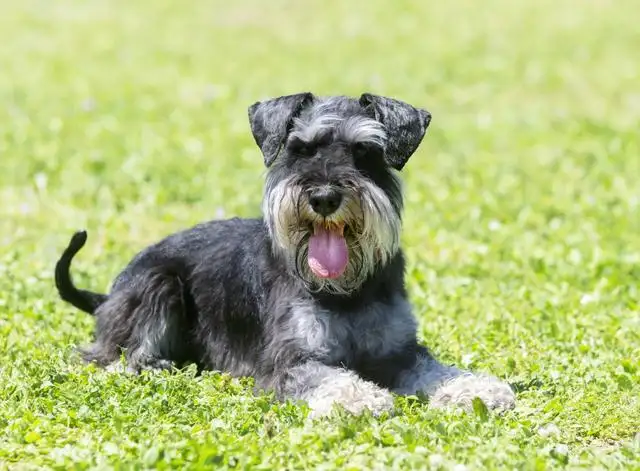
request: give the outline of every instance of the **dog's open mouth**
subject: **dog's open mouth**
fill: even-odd
[[[344,235],[345,223],[325,222],[313,224],[313,232],[309,240],[308,259],[309,266],[314,274],[320,278],[338,278],[343,274],[348,264],[349,258],[348,248]]]

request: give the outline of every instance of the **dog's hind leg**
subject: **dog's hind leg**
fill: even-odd
[[[158,270],[135,276],[127,286],[120,287],[96,310],[97,326],[95,342],[83,351],[84,361],[93,362],[112,370],[118,366],[120,357],[123,352],[126,360],[126,371],[137,373],[146,369],[171,369],[174,360],[183,360],[187,349],[184,337],[188,328],[184,296],[184,287],[179,277],[171,273],[162,272]]]

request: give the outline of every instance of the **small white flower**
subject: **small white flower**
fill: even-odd
[[[560,435],[560,430],[555,424],[551,423],[550,423],[543,426],[539,427],[538,432],[539,435],[543,437],[556,436]]]
[[[438,468],[444,465],[444,458],[442,455],[438,454],[431,454],[428,459],[430,467],[434,468]]]
[[[490,231],[495,231],[499,230],[502,226],[502,225],[499,221],[495,220],[493,220],[489,222],[488,227]]]
[[[583,305],[589,304],[595,302],[599,300],[599,298],[598,294],[594,293],[589,293],[583,295],[580,300],[580,304]]]
[[[554,447],[554,449],[555,453],[561,456],[568,456],[569,452],[569,449],[567,445],[563,444],[559,444]]]

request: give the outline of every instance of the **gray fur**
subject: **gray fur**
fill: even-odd
[[[513,408],[514,396],[509,386],[492,377],[467,372],[440,364],[417,340],[417,327],[404,285],[404,261],[400,241],[403,201],[398,171],[416,150],[429,124],[429,113],[399,101],[367,94],[357,99],[340,96],[321,98],[305,93],[255,103],[249,110],[251,129],[268,167],[261,218],[210,221],[169,236],[137,254],[128,266],[118,275],[108,296],[75,289],[68,273],[71,260],[87,240],[84,232],[75,235],[56,268],[56,284],[63,299],[97,316],[96,341],[83,351],[85,359],[111,370],[165,369],[190,363],[239,376],[254,376],[258,389],[274,390],[278,398],[307,400],[314,416],[326,415],[336,403],[352,413],[390,411],[393,406],[392,391],[399,394],[426,393],[436,407],[454,404],[470,407],[473,397],[480,397],[490,408]],[[350,261],[341,277],[320,280],[306,264],[311,225],[323,223],[343,225]],[[339,203],[327,214],[320,214],[310,202],[310,195],[319,191],[340,193]],[[119,358],[124,353],[127,365],[120,365]]]
[[[389,165],[398,170],[402,169],[410,157],[416,150],[420,144],[431,119],[431,114],[401,101],[395,99],[366,93],[361,96],[360,103],[367,108],[372,108],[375,116],[385,127],[388,133],[394,137],[388,141],[386,149],[386,157]]]
[[[289,95],[271,99],[263,103],[257,102],[250,106],[248,110],[249,119],[251,128],[255,141],[262,151],[264,156],[266,166],[270,166],[277,156],[286,138],[291,121],[298,111],[306,102],[310,101],[314,97],[309,93],[298,93],[300,94]]]

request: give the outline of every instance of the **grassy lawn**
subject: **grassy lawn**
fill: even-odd
[[[640,68],[637,0],[410,1],[264,0],[136,0],[0,1],[0,447],[0,469],[215,469],[463,469],[640,469]],[[192,371],[134,377],[111,375],[81,364],[73,349],[90,338],[94,319],[59,301],[51,279],[54,263],[73,231],[86,227],[90,240],[74,264],[77,284],[101,291],[137,250],[169,233],[213,217],[258,214],[263,171],[262,158],[250,135],[245,109],[257,99],[308,90],[321,94],[359,94],[365,91],[394,96],[432,111],[434,119],[422,146],[405,168],[406,196],[404,243],[408,259],[408,284],[423,338],[443,361],[492,373],[510,382],[517,391],[517,408],[501,417],[432,410],[419,398],[397,398],[397,415],[378,419],[339,414],[315,424],[307,424],[305,405],[274,403],[270,396],[253,397],[250,382],[211,372],[197,378]]]

